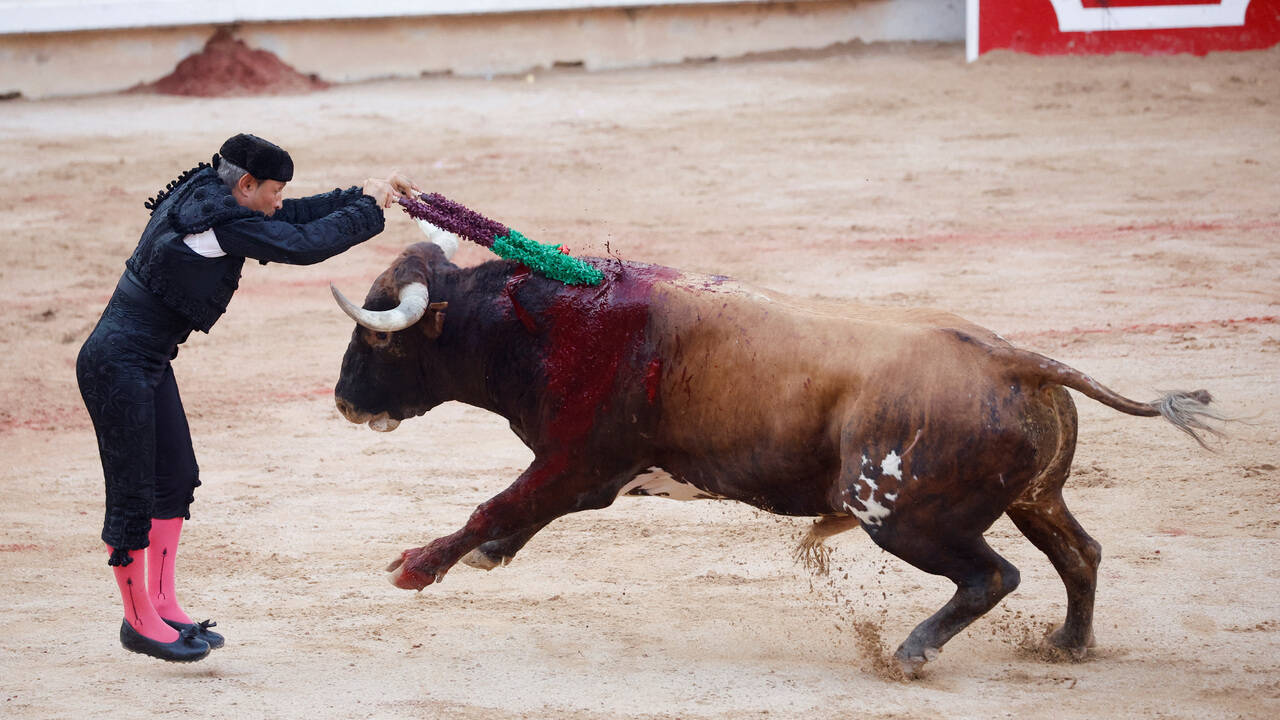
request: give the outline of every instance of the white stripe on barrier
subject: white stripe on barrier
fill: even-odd
[[[1218,3],[1187,5],[1155,5],[1085,8],[1080,0],[1050,0],[1057,15],[1060,32],[1116,31],[1236,26],[1243,26],[1249,0],[1222,0]]]

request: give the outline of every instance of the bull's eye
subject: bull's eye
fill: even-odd
[[[383,348],[390,344],[392,337],[392,333],[381,331],[375,331],[368,329],[363,329],[364,337],[367,344],[374,348]]]

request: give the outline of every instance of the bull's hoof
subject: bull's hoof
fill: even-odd
[[[498,567],[507,565],[512,558],[506,557],[493,557],[486,553],[480,548],[476,548],[465,555],[461,560],[465,564],[472,567],[487,571]]]
[[[1063,626],[1060,626],[1045,636],[1045,644],[1051,650],[1061,654],[1072,661],[1077,662],[1085,660],[1088,655],[1088,649],[1096,644],[1093,633],[1089,631],[1083,641],[1077,640],[1066,633]]]
[[[422,591],[426,586],[437,584],[442,580],[443,574],[429,575],[401,569],[392,572],[389,576],[389,580],[393,586],[401,589]]]
[[[389,573],[388,580],[397,588],[420,591],[429,585],[441,582],[444,572],[426,573],[411,568],[408,561],[411,557],[415,557],[421,549],[405,550],[400,557],[390,563],[385,570]]]
[[[907,653],[900,647],[894,657],[902,674],[909,679],[919,678],[923,667],[926,663],[935,660],[939,654],[939,650],[935,648],[925,648],[922,653],[918,654]]]

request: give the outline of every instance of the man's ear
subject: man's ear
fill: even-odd
[[[438,302],[429,304],[427,311],[427,315],[421,322],[421,326],[426,337],[433,340],[437,338],[441,335],[446,314],[442,311],[447,307],[448,302]]]
[[[240,194],[251,195],[256,189],[258,182],[250,173],[246,173],[236,182],[236,188]]]

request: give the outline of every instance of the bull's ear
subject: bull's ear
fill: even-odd
[[[448,302],[438,302],[429,304],[427,311],[427,315],[420,324],[424,333],[428,338],[433,340],[437,338],[441,335],[446,314],[442,311],[447,307]]]

